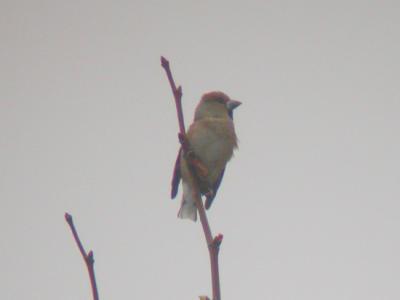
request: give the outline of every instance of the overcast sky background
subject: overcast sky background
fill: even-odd
[[[86,249],[94,249],[100,299],[195,299],[199,295],[211,295],[208,255],[200,224],[176,219],[180,201],[169,200],[170,179],[178,147],[176,114],[172,94],[159,60],[162,54],[170,60],[176,81],[183,86],[186,123],[191,122],[194,109],[203,92],[220,89],[244,104],[236,110],[235,120],[240,146],[229,166],[217,198],[209,214],[212,232],[225,234],[220,255],[222,295],[224,299],[314,300],[377,299],[400,299],[400,140],[400,5],[398,1],[31,1],[2,1],[0,9],[0,299],[9,300],[91,299],[90,287],[85,266],[64,219],[64,212],[71,212]]]

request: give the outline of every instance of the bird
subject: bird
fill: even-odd
[[[193,187],[190,178],[190,170],[194,170],[194,176],[201,196],[206,196],[205,204],[205,208],[209,209],[215,197],[224,175],[227,162],[232,158],[234,150],[237,148],[238,144],[233,121],[233,112],[242,102],[234,100],[224,93],[220,91],[213,91],[204,94],[201,99],[195,110],[194,119],[186,133],[186,140],[188,147],[188,151],[184,152],[181,146],[175,164],[171,186],[171,198],[174,199],[178,192],[178,188],[181,181],[183,192],[181,204],[178,214],[179,218],[184,219],[197,220],[197,209],[193,192]]]

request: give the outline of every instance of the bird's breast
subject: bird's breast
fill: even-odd
[[[211,183],[216,180],[228,161],[232,157],[233,151],[236,146],[236,137],[232,120],[220,119],[214,119],[210,118],[194,122],[189,129],[188,134],[188,139],[191,147],[195,153],[207,167],[209,172],[209,179]]]

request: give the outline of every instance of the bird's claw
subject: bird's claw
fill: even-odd
[[[184,148],[189,146],[189,145],[186,135],[179,132],[178,135],[178,139],[180,143]]]
[[[208,169],[199,159],[195,158],[194,157],[191,161],[192,166],[193,166],[196,173],[201,179],[205,179],[208,175]]]
[[[212,198],[214,196],[214,192],[210,187],[207,192],[204,194],[206,197],[207,198]]]

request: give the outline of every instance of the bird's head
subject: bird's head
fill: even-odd
[[[241,104],[239,101],[230,99],[227,95],[221,92],[217,91],[213,91],[203,95],[201,100],[196,109],[195,116],[195,121],[204,118],[229,118],[233,119],[233,110]]]

